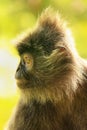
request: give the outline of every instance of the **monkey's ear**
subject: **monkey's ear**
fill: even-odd
[[[61,45],[58,45],[57,47],[56,45],[54,49],[56,49],[60,51],[61,52],[62,52],[66,51],[66,47]]]
[[[58,50],[58,52],[65,52],[66,50],[67,49],[63,46],[57,46],[53,49],[56,50]]]
[[[69,55],[68,51],[66,47],[61,45],[59,45],[55,47],[54,50],[55,50],[59,53],[57,54],[64,54],[65,56],[69,56]]]

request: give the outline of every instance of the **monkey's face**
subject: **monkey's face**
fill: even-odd
[[[18,87],[24,88],[37,87],[45,87],[55,83],[57,81],[66,76],[70,71],[70,67],[69,67],[72,61],[71,60],[70,55],[68,49],[64,40],[65,36],[62,28],[58,22],[55,16],[54,20],[50,17],[46,15],[46,17],[40,21],[40,23],[37,28],[33,33],[29,35],[25,38],[17,45],[17,49],[19,53],[20,57],[20,63],[16,72],[16,74],[15,76],[17,80],[17,83]],[[44,18],[44,15],[43,16]]]
[[[17,82],[18,86],[24,88],[25,87],[29,87],[31,83],[30,84],[32,77],[32,71],[34,67],[34,60],[32,54],[31,54],[28,52],[24,52],[24,53],[20,55],[20,62],[18,67],[16,71],[15,77],[17,80]]]
[[[39,87],[45,87],[55,83],[56,79],[57,81],[59,80],[68,73],[69,69],[68,64],[70,64],[71,61],[68,56],[65,48],[58,46],[60,47],[54,48],[53,46],[53,51],[51,48],[51,51],[49,45],[48,48],[48,52],[46,47],[46,49],[43,48],[43,46],[38,46],[30,45],[33,47],[28,46],[28,43],[24,42],[26,43],[20,43],[17,47],[18,50],[20,55],[20,62],[16,72],[15,76],[17,80],[17,83],[18,87],[22,88]]]
[[[28,72],[32,70],[33,66],[33,61],[34,63],[32,55],[28,53],[25,53],[21,55],[20,58],[21,58],[20,63],[17,69],[16,74],[17,75],[15,75],[17,79],[23,79],[25,76],[26,79],[30,78],[26,75],[28,75]],[[25,75],[25,73],[26,73],[26,74]]]

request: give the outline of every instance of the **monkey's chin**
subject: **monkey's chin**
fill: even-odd
[[[29,81],[28,81],[24,79],[16,79],[16,83],[18,88],[23,89],[30,88],[29,85]]]

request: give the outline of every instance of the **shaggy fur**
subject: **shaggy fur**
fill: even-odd
[[[49,8],[44,11],[40,17],[34,30],[20,41],[17,45],[17,49],[19,53],[21,60],[15,76],[17,81],[17,86],[19,87],[21,95],[20,98],[19,102],[13,115],[8,124],[8,126],[6,130],[87,130],[87,64],[78,54],[75,48],[73,40],[69,30],[67,29],[65,24],[60,18],[60,16]],[[27,64],[26,66],[27,62],[24,63],[23,59],[23,55],[27,53],[31,55],[30,62],[33,61],[32,66],[28,65]],[[30,67],[32,69],[27,69]]]

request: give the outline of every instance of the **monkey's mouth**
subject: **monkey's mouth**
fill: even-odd
[[[25,77],[25,74],[22,69],[19,68],[16,70],[15,77],[17,85],[19,88],[24,88],[28,83],[29,85],[29,79],[28,81]]]
[[[22,73],[17,70],[15,74],[15,79],[20,79],[18,80],[23,79],[23,77],[24,77]]]
[[[15,74],[15,79],[23,79],[24,75],[23,77],[23,73],[22,73],[20,68],[18,67]]]

